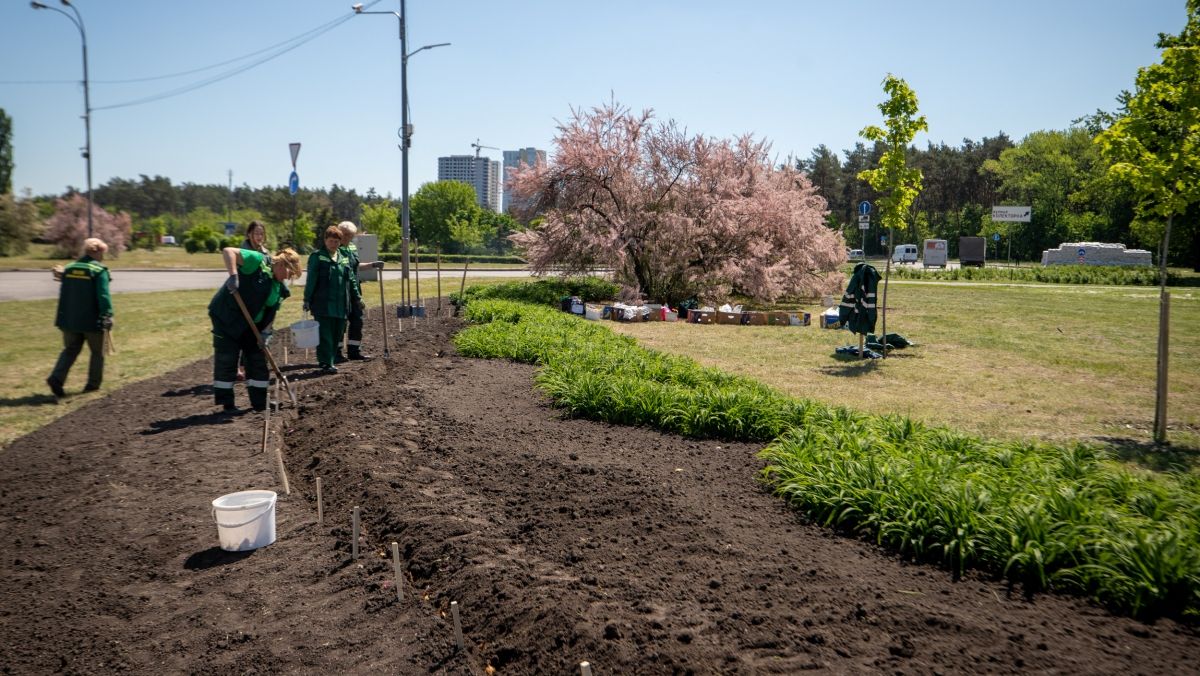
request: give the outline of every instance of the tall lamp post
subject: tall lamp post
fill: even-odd
[[[86,34],[81,15],[75,6],[68,0],[61,0],[61,4],[69,8],[72,15],[58,8],[49,6],[35,0],[30,3],[32,9],[47,9],[60,13],[73,22],[80,32],[82,45],[84,98],[85,102],[85,113],[83,117],[85,124],[85,147],[83,151],[83,156],[86,161],[88,211],[87,215],[88,223],[88,237],[93,236],[92,176],[90,130],[90,101]]]
[[[411,52],[407,52],[407,44],[405,14],[405,0],[400,0],[400,12],[376,11],[364,11],[361,3],[353,5],[353,10],[358,14],[393,15],[399,20],[399,37],[401,44],[401,89],[402,125],[400,130],[402,158],[402,279],[406,282],[403,287],[406,291],[409,277],[410,259],[410,217],[408,175],[408,150],[411,145],[412,128],[408,120],[409,111],[407,89],[407,62],[409,58],[423,50],[449,45],[452,43],[441,43],[425,45]]]

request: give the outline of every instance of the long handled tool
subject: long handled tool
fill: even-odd
[[[378,278],[380,291],[381,311],[381,325],[383,333],[384,357],[385,360],[390,359],[390,353],[388,339],[388,332],[387,328],[388,318],[386,310],[386,305],[384,299],[384,283],[382,270],[380,268]]]
[[[271,368],[275,374],[283,383],[294,407],[298,406],[297,399],[288,381],[279,368],[255,324],[239,292],[233,290],[232,294],[236,301],[244,317],[251,329]]]

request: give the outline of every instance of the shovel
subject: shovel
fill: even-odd
[[[244,317],[251,329],[271,368],[275,374],[283,383],[290,399],[294,407],[298,406],[297,399],[288,381],[277,365],[272,355],[268,349],[248,310],[241,297],[239,292],[233,290],[232,294],[236,301]]]

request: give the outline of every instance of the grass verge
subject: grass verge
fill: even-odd
[[[4,326],[4,340],[0,342],[0,401],[0,447],[98,398],[106,396],[128,384],[160,375],[198,359],[210,357],[212,348],[207,306],[214,290],[131,293],[114,295],[116,326],[113,335],[118,352],[106,359],[105,378],[101,392],[81,394],[86,377],[88,351],[85,346],[71,371],[66,387],[70,396],[57,402],[44,384],[62,348],[61,332],[53,326],[57,300],[14,301],[0,302],[0,325]],[[276,326],[281,328],[299,319],[302,288],[296,287],[294,296],[283,304]],[[402,281],[385,282],[385,299],[390,305],[399,302]],[[378,282],[367,282],[363,292],[370,308],[379,308]],[[427,298],[435,292],[432,284],[422,284],[428,312],[433,313],[437,301]],[[372,344],[378,344],[379,324],[365,326],[366,339]],[[468,277],[468,284],[485,285],[506,280]],[[208,383],[177,383],[181,389]],[[449,292],[448,281],[443,284],[443,293]],[[461,278],[453,280],[455,290]]]
[[[1160,474],[1128,469],[1095,447],[988,440],[942,427],[929,427],[905,417],[868,415],[818,402],[793,398],[754,380],[702,366],[687,358],[646,349],[598,324],[540,306],[501,300],[484,300],[467,305],[467,318],[477,324],[455,337],[460,352],[469,356],[512,359],[542,365],[536,380],[556,404],[576,415],[621,424],[644,424],[687,435],[772,442],[762,453],[768,464],[762,478],[779,494],[820,522],[867,535],[916,559],[937,561],[959,573],[969,567],[983,569],[1036,589],[1049,588],[1086,594],[1116,610],[1137,615],[1194,615],[1200,611],[1200,477],[1188,474]]]

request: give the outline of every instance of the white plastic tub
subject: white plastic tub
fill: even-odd
[[[276,492],[264,490],[251,490],[224,495],[212,501],[212,515],[218,527],[220,547],[227,551],[248,551],[272,544],[276,540],[275,519],[275,508],[277,497]]]
[[[313,320],[302,320],[294,323],[290,326],[293,337],[293,343],[296,348],[305,349],[316,348],[319,343],[319,325],[317,321]]]
[[[600,320],[602,315],[602,306],[587,304],[585,307],[585,318],[589,320]]]

